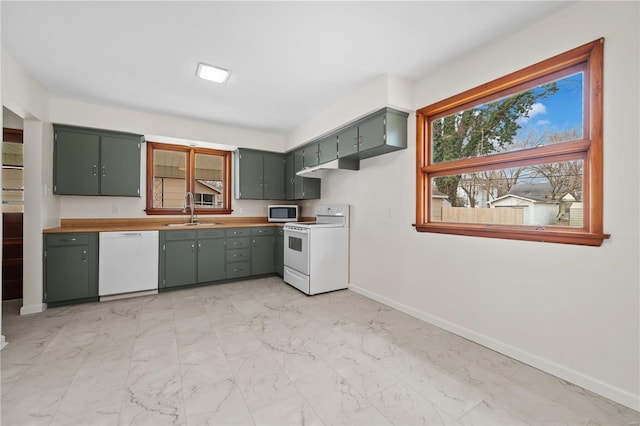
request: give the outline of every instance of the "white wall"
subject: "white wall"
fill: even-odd
[[[172,139],[185,140],[185,143],[194,142],[203,147],[214,147],[214,144],[223,145],[230,150],[237,146],[281,152],[284,148],[284,137],[278,134],[242,129],[210,123],[142,112],[83,103],[60,99],[51,99],[51,119],[53,123],[74,125],[137,133],[147,135],[161,135],[162,139],[148,137],[150,141],[165,142]],[[144,197],[103,197],[61,196],[61,218],[138,218],[147,217],[144,211],[146,206]],[[234,210],[232,216],[266,216],[268,201],[240,200],[232,199],[232,206]],[[145,194],[146,182],[146,146],[143,146],[141,166],[141,193]]]
[[[411,227],[415,220],[415,115],[409,116],[409,149],[362,161],[360,172],[336,175],[323,180],[322,202],[345,202],[351,204],[350,284],[351,288],[622,403],[638,410],[640,342],[639,241],[639,128],[639,2],[579,2],[418,81],[414,87],[414,110],[601,37],[605,37],[604,126],[604,231],[612,235],[600,248],[419,233]],[[354,100],[346,101],[322,115],[324,122],[314,120],[292,134],[286,145],[293,147],[307,139],[307,128],[328,132],[342,116],[345,121],[367,109]],[[489,270],[501,270],[498,274],[477,273]],[[305,202],[306,210],[316,203]]]
[[[23,129],[24,125],[23,123],[23,119],[8,109],[3,107],[3,127],[15,129]]]
[[[52,177],[51,169],[52,147],[52,127],[49,121],[49,99],[46,93],[3,48],[1,54],[2,104],[24,120],[24,172],[25,204],[23,238],[24,245],[23,306],[20,312],[24,314],[42,311],[42,229],[59,224],[60,212],[59,199],[51,195]]]

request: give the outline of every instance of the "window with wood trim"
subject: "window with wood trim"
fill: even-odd
[[[416,231],[598,246],[609,236],[603,233],[603,142],[602,138],[603,60],[604,39],[599,39],[417,111],[417,156]]]
[[[147,191],[146,214],[165,214],[169,215],[188,214],[190,209],[184,209],[187,191],[194,194],[195,214],[231,214],[231,152],[177,145],[147,142]]]

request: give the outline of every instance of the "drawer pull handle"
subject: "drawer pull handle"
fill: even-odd
[[[76,241],[76,238],[63,238],[59,240],[62,242],[72,242]]]
[[[85,263],[87,262],[87,250],[83,250],[82,257],[82,262]]]

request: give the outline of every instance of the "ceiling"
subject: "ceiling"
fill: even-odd
[[[275,1],[125,2],[17,2],[2,0],[1,5],[1,45],[52,97],[176,116],[283,134],[291,130],[380,75],[387,74],[414,81],[486,44],[567,6],[569,2],[520,1],[338,2]],[[200,61],[232,70],[231,78],[223,85],[197,79],[194,74]]]

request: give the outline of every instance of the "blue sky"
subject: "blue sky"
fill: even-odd
[[[532,128],[541,133],[545,131],[578,129],[581,132],[582,123],[583,73],[574,74],[557,81],[558,91],[554,94],[535,103],[530,110],[528,118],[523,118],[518,121],[522,128],[518,133],[518,138],[528,134]]]

